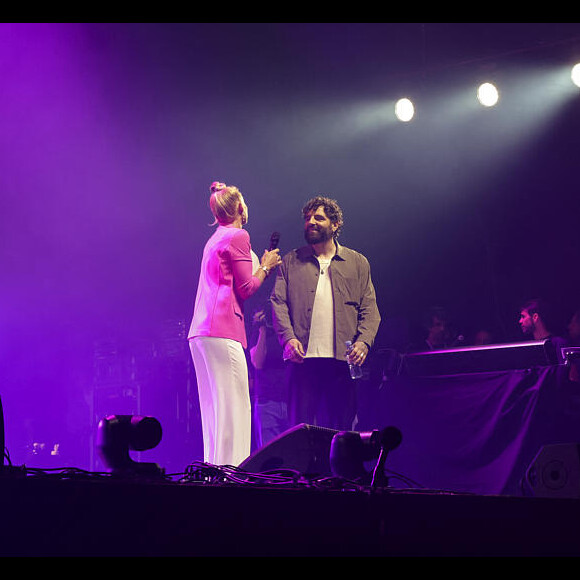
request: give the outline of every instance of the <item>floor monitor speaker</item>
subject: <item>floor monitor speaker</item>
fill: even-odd
[[[525,480],[534,496],[545,497],[580,498],[580,445],[576,443],[563,443],[546,445],[542,447],[526,471]]]
[[[306,475],[332,476],[330,465],[330,449],[333,437],[338,431],[333,429],[315,426],[303,423],[289,429],[256,451],[240,464],[240,468],[250,473],[261,473],[281,469],[290,469]]]

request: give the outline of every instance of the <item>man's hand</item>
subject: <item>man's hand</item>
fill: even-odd
[[[357,366],[361,366],[364,362],[368,354],[368,347],[365,342],[359,341],[355,342],[347,353],[347,358],[349,363]]]
[[[265,310],[259,310],[254,313],[252,320],[253,324],[258,325],[265,325],[267,322],[266,315],[264,311]]]
[[[283,353],[283,357],[285,361],[289,361],[297,363],[302,363],[305,355],[304,351],[303,346],[299,340],[294,338],[287,341],[284,346]]]

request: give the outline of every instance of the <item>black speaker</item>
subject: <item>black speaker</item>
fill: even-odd
[[[274,470],[283,469],[293,470],[305,475],[332,476],[330,464],[330,449],[333,437],[338,431],[333,429],[309,425],[302,423],[286,431],[261,448],[256,451],[240,464],[240,468],[249,473],[261,473]]]
[[[580,498],[580,445],[576,443],[549,444],[542,447],[526,471],[525,479],[534,496],[543,497]]]

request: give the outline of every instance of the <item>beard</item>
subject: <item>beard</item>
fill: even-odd
[[[305,229],[304,236],[307,243],[310,244],[322,243],[327,241],[333,238],[333,234],[331,228],[313,228],[309,227]]]

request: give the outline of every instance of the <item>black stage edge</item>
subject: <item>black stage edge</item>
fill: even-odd
[[[218,556],[222,557],[259,556],[580,556],[580,499],[500,496],[480,496],[423,491],[371,490],[362,491],[260,488],[241,486],[107,480],[61,480],[48,477],[5,477],[0,478],[1,516],[0,552],[1,556],[154,556]]]

